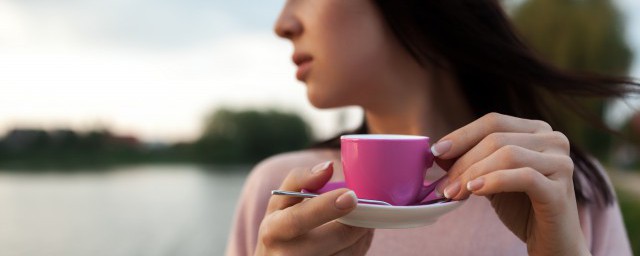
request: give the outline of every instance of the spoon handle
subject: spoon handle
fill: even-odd
[[[274,195],[279,195],[296,197],[305,198],[313,198],[318,196],[318,194],[310,193],[297,192],[280,190],[272,190],[271,194]]]
[[[290,191],[276,190],[272,190],[271,194],[273,195],[277,195],[290,196],[304,198],[311,198],[319,196],[317,195],[319,194],[310,193],[306,193]],[[366,199],[358,199],[358,202],[361,203],[375,204],[382,205],[390,206],[392,205],[388,203],[383,201]]]

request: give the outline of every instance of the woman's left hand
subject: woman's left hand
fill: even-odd
[[[448,167],[449,180],[439,189],[446,196],[455,200],[467,199],[471,193],[487,197],[501,220],[513,233],[526,243],[530,255],[585,255],[589,252],[582,234],[578,217],[572,177],[574,169],[573,161],[570,157],[570,143],[565,135],[552,129],[550,125],[543,121],[523,119],[495,113],[490,113],[442,138],[433,148],[440,166]]]

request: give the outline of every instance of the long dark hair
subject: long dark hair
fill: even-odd
[[[557,129],[566,133],[559,123],[557,113],[552,108],[558,104],[564,104],[578,114],[583,115],[575,96],[583,97],[606,98],[620,97],[632,92],[639,92],[639,84],[631,78],[615,77],[594,74],[563,71],[538,58],[532,49],[526,45],[519,36],[497,0],[374,0],[392,30],[403,45],[422,66],[433,65],[445,68],[438,60],[444,58],[458,79],[461,90],[469,103],[476,118],[491,112],[495,112],[530,119],[545,120]],[[576,197],[579,203],[588,203],[594,201],[603,206],[613,202],[613,194],[603,176],[587,153],[571,143],[571,155],[576,167],[573,178]],[[315,145],[316,148],[339,148],[339,136]],[[368,133],[366,119],[358,129],[347,133]],[[587,193],[580,180],[584,180],[594,189],[592,194]],[[595,126],[603,126],[600,120]]]

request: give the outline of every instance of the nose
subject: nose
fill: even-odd
[[[295,1],[288,0],[281,12],[275,24],[274,30],[276,34],[280,37],[292,40],[302,34],[303,28],[301,21],[297,18],[294,11],[294,7],[293,2]]]

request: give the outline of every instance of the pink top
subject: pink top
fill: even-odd
[[[408,229],[380,229],[376,230],[368,255],[414,255],[427,252],[431,255],[527,255],[526,245],[504,226],[497,216],[488,200],[483,197],[472,196],[468,201],[454,211],[444,215],[434,224],[420,228]],[[311,157],[308,151],[276,156],[266,160],[256,166],[247,179],[240,197],[226,251],[226,255],[253,255],[256,246],[259,226],[264,216],[271,190],[277,189],[290,169],[301,166],[309,167],[326,160],[338,160],[328,154],[314,153]],[[623,256],[632,255],[619,207],[616,203],[605,208],[601,208],[591,204],[579,206],[579,217],[584,235],[593,255],[610,255]]]

